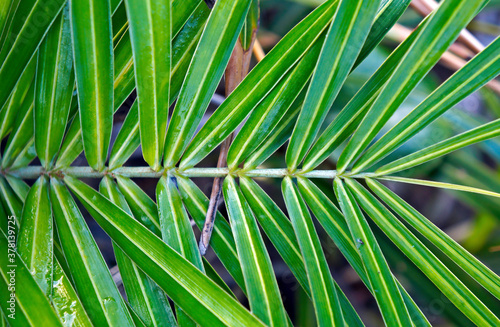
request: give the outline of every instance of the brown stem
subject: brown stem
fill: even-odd
[[[259,62],[265,57],[265,53],[260,43],[256,38],[253,48],[253,53],[257,61],[258,62]]]
[[[255,33],[253,33],[251,45],[249,49],[244,50],[239,38],[236,44],[231,56],[225,72],[225,86],[226,98],[236,88],[247,74],[248,74],[252,52],[252,48],[255,40]],[[220,199],[221,198],[223,178],[214,178],[210,199],[209,206],[207,211],[205,223],[203,228],[199,243],[199,249],[202,256],[205,255],[208,248]],[[220,168],[227,166],[227,157],[228,151],[235,133],[231,133],[221,144],[217,167]]]

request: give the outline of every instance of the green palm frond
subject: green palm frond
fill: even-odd
[[[499,250],[496,237],[500,212],[500,155],[498,108],[486,112],[458,112],[461,101],[481,90],[487,107],[500,104],[497,97],[500,68],[500,39],[470,48],[468,26],[482,10],[492,10],[487,1],[442,0],[427,17],[418,22],[406,11],[411,2],[435,6],[433,0],[341,0],[280,2],[249,0],[217,0],[212,9],[202,0],[143,1],[131,0],[5,0],[0,6],[0,272],[1,326],[292,326],[310,315],[307,325],[332,326],[426,326],[446,324],[500,326],[500,264],[491,254]],[[435,200],[430,195],[411,202],[406,193],[445,190],[459,209],[467,205],[469,237],[488,236],[483,239],[457,239],[457,228],[446,229],[430,208]],[[257,61],[248,74],[235,70],[252,48],[272,34],[268,13],[261,16],[262,37],[257,31],[260,9],[274,6],[288,13],[275,18],[289,30],[262,59],[256,50]],[[471,57],[439,85],[431,77],[439,61],[463,53]],[[372,62],[388,48],[397,23],[413,24],[415,29],[376,65]],[[233,80],[237,74],[243,81],[223,100],[218,96],[221,79]],[[207,199],[206,179],[222,179],[219,197]],[[211,235],[210,249],[204,258],[197,246],[198,231]],[[362,296],[355,296],[346,279],[359,283]],[[104,244],[94,222],[110,237],[109,250]],[[438,315],[432,314],[432,302],[438,298],[443,307]],[[205,225],[205,215],[215,210],[213,226]],[[215,167],[213,154],[224,141],[219,161]],[[359,298],[371,299],[364,309]],[[306,303],[295,311],[293,301]],[[289,287],[284,277],[292,278],[294,287]]]

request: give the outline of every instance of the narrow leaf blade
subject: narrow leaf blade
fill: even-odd
[[[203,271],[203,266],[201,258],[190,222],[181,200],[180,196],[173,180],[174,177],[169,176],[161,178],[157,186],[156,192],[160,222],[162,230],[162,237],[164,241],[188,260],[194,264],[197,268]]]
[[[308,50],[321,35],[328,25],[337,5],[337,0],[329,0],[320,6],[289,32],[265,57],[247,76],[214,113],[199,131],[187,149],[180,164],[180,168],[191,168],[217,147],[227,136],[232,133],[258,103],[262,101],[266,96],[293,66]]]
[[[75,325],[89,327],[93,326],[91,321],[87,314],[83,305],[71,282],[71,281],[65,273],[61,265],[56,257],[54,257],[53,279],[52,288],[52,296],[51,301],[57,314],[64,326],[71,323]]]
[[[34,135],[34,119],[33,115],[34,93],[34,85],[32,84],[27,95],[17,113],[17,116],[11,132],[8,139],[3,155],[1,166],[3,168],[10,167],[15,161],[17,157],[30,142]]]
[[[397,285],[377,242],[368,224],[351,194],[347,190],[340,179],[335,179],[334,186],[340,205],[345,216],[353,239],[355,243],[364,265],[366,273],[374,291],[374,296],[380,309],[382,316],[387,324],[403,325],[407,326],[411,325],[411,320]]]
[[[363,170],[379,161],[396,149],[456,104],[489,81],[497,76],[500,72],[500,38],[497,38],[484,50],[472,59],[430,95],[409,114],[388,132],[384,135],[362,155],[353,167],[353,172],[358,172]]]
[[[477,325],[496,325],[500,324],[500,320],[438,259],[434,255],[430,250],[426,247],[398,220],[365,189],[359,183],[349,180],[346,183],[356,199],[362,207],[382,230],[424,273],[442,291],[445,296]]]
[[[48,32],[38,52],[34,110],[35,148],[42,165],[47,169],[51,167],[62,142],[69,114],[73,90],[74,80],[72,48],[68,6],[66,6]]]
[[[307,296],[311,297],[309,282],[304,263],[292,224],[290,221],[271,198],[257,184],[257,183],[249,178],[240,178],[241,189],[245,197],[256,217],[260,225],[273,244],[304,290]],[[337,292],[345,321],[348,326],[365,326],[347,298],[336,282],[334,280],[334,285]]]
[[[195,132],[198,125],[221,78],[241,29],[251,2],[250,0],[219,0],[210,15],[196,51],[197,55],[193,59],[188,70],[168,128],[165,146],[164,166],[172,168],[179,160]]]
[[[16,24],[17,34],[10,46],[2,49],[6,51],[6,58],[1,58],[0,71],[0,79],[2,82],[2,87],[0,90],[0,107],[2,107],[11,93],[26,66],[34,55],[47,30],[57,16],[66,1],[62,0],[54,0],[49,2],[40,0],[25,3],[27,4],[34,3],[24,18],[22,14],[17,17],[19,25]]]
[[[34,326],[42,321],[51,326],[62,326],[62,325],[49,302],[26,266],[20,257],[12,247],[15,243],[15,236],[9,233],[9,237],[0,231],[0,250],[5,254],[0,257],[0,282],[1,286],[4,291],[0,292],[0,306],[5,316],[9,325],[13,327]],[[10,283],[12,279],[16,280],[14,284]]]
[[[331,155],[335,149],[351,135],[356,129],[379,94],[380,90],[389,79],[400,61],[404,56],[406,52],[413,43],[425,24],[424,20],[415,31],[398,46],[346,105],[320,136],[311,149],[304,160],[303,166],[303,170],[311,170],[316,167]]]
[[[259,320],[195,267],[138,222],[97,192],[82,182],[69,177],[65,177],[66,182],[100,225],[123,251],[149,276],[192,318],[199,324],[224,324],[232,326],[237,326],[251,324],[258,326],[263,325]]]
[[[318,236],[313,224],[312,219],[306,206],[290,177],[283,179],[282,190],[285,201],[297,238],[302,253],[311,291],[311,295],[315,309],[318,324],[326,326],[340,326],[344,325],[344,321],[337,294],[324,253],[321,248],[321,244]]]
[[[253,151],[259,148],[259,145],[269,136],[285,115],[287,115],[289,109],[298,97],[303,97],[302,90],[307,83],[311,75],[320,50],[321,42],[317,41],[316,43],[300,61],[273,89],[266,97],[252,112],[244,125],[237,135],[232,143],[228,153],[227,163],[230,169],[234,169]]]
[[[416,166],[437,158],[472,144],[480,142],[500,135],[500,119],[498,119],[447,139],[418,151],[396,160],[385,165],[376,170],[376,175],[385,175],[390,174]]]
[[[18,253],[23,260],[44,294],[48,296],[51,295],[53,275],[53,222],[51,206],[49,195],[49,187],[47,177],[41,176],[37,180],[29,192],[24,205],[23,211],[17,244]]]
[[[167,298],[163,292],[144,272],[139,269],[123,251],[123,250],[113,243],[113,248],[120,273],[127,296],[127,300],[134,311],[147,326],[155,325],[156,326],[176,326],[176,322],[174,316]],[[101,182],[99,188],[100,192],[108,198],[116,205],[132,216],[132,214],[125,199],[121,193],[118,187],[109,176],[105,176]]]
[[[250,305],[252,312],[264,322],[272,326],[286,326],[288,322],[269,256],[265,248],[262,237],[259,232],[255,219],[247,203],[232,177],[228,176],[224,181],[223,188],[224,198],[227,205],[229,215],[243,272]]]
[[[91,319],[94,324],[118,324],[122,326],[133,326],[132,320],[102,256],[76,204],[64,184],[59,180],[51,177],[50,186],[50,196],[58,233],[62,244],[64,253],[73,277],[76,288]]]
[[[136,100],[130,109],[125,119],[113,145],[110,157],[109,169],[112,170],[121,166],[125,163],[140,145],[140,140],[138,104]]]
[[[171,62],[171,36],[172,32],[171,11],[171,1],[162,2],[154,1],[126,0],[127,14],[129,21],[132,44],[139,111],[140,132],[143,155],[146,162],[155,170],[159,169],[163,151],[167,122],[169,102]]]
[[[226,219],[217,210],[211,241],[211,247],[240,288],[246,293],[245,283],[234,240],[231,228]],[[193,181],[185,177],[177,175],[177,179],[180,195],[185,206],[199,229],[202,230],[205,222],[205,217],[209,204],[209,200],[206,196],[196,185]]]
[[[121,192],[125,198],[134,216],[140,222],[155,234],[159,236],[161,235],[161,229],[159,219],[157,206],[153,200],[135,183],[130,179],[126,177],[117,176],[117,183]]]
[[[303,107],[298,119],[287,150],[286,159],[288,169],[295,170],[307,153],[315,138],[327,113],[351,70],[367,36],[378,8],[379,0],[371,1],[341,1],[329,29],[306,96]]]
[[[462,30],[482,6],[483,1],[465,2],[458,0],[447,0],[442,2],[426,23],[416,40],[407,52],[387,83],[383,88],[341,155],[338,162],[338,171],[342,172],[361,154],[409,94],[436,63]]]
[[[18,82],[5,103],[0,110],[0,139],[3,139],[11,131],[20,107],[28,95],[32,83],[35,75],[37,63],[37,58],[35,55],[28,64],[20,77]]]
[[[500,277],[493,272],[469,252],[429,220],[390,190],[377,181],[370,179],[366,179],[367,184],[378,197],[402,218],[433,243],[437,247],[460,266],[465,271],[479,282],[483,284],[488,291],[498,298],[500,298]]]
[[[80,120],[84,148],[87,159],[91,167],[98,171],[103,169],[107,157],[112,128],[113,108],[113,50],[110,5],[108,1],[90,0],[70,1],[71,25],[75,68],[79,105]]]

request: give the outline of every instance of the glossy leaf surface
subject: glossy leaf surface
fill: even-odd
[[[199,324],[210,323],[218,325],[242,326],[247,324],[262,325],[262,323],[229,295],[170,247],[135,220],[95,191],[78,180],[67,177],[65,180],[75,194],[115,242],[130,255],[132,260],[149,276],[192,318]]]
[[[82,130],[83,145],[87,159],[91,167],[99,171],[103,169],[107,158],[112,127],[113,105],[113,52],[110,5],[108,1],[90,0],[70,1],[71,28],[72,32],[75,70],[79,104],[80,122]]]
[[[73,91],[74,79],[70,24],[68,6],[66,6],[48,32],[38,51],[34,109],[35,135],[35,148],[42,164],[47,169],[52,166],[53,161],[61,145],[68,118]]]
[[[56,225],[66,259],[71,270],[76,289],[81,298],[90,318],[94,324],[101,324],[116,323],[122,326],[133,326],[133,323],[123,300],[116,286],[93,237],[76,204],[64,184],[59,180],[52,178],[50,182],[51,186],[50,194]]]
[[[143,154],[145,161],[155,170],[159,170],[163,150],[169,103],[171,61],[171,36],[172,32],[171,1],[161,2],[149,0],[145,1],[137,0],[126,0],[127,15],[129,19],[130,32],[134,57],[134,64],[139,111],[140,131]]]
[[[232,177],[226,177],[223,186],[224,199],[228,205],[228,211],[239,256],[242,268],[251,309],[260,319],[269,325],[276,326],[282,326],[287,325],[287,321],[286,314],[281,299],[269,256],[265,248],[264,244],[254,217],[243,195]]]

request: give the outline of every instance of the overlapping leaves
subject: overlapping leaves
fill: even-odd
[[[20,319],[6,321],[13,326],[35,325],[40,319],[52,325],[171,325],[284,326],[290,323],[260,226],[312,302],[319,325],[364,325],[330,271],[314,218],[318,221],[374,297],[385,324],[392,326],[431,325],[391,270],[380,231],[475,325],[500,325],[497,311],[463,278],[448,267],[443,255],[495,297],[500,300],[500,277],[376,179],[389,180],[471,192],[499,198],[494,190],[386,175],[424,163],[474,143],[500,135],[499,121],[490,122],[388,163],[374,171],[367,170],[500,72],[500,42],[496,39],[370,147],[379,132],[486,1],[446,0],[397,48],[320,135],[322,125],[349,73],[370,53],[403,12],[410,1],[391,0],[362,2],[327,0],[287,34],[196,132],[225,68],[252,1],[219,0],[210,12],[201,0],[173,1],[163,5],[152,1],[9,1],[0,28],[0,78],[5,84],[0,93],[0,139],[6,139],[1,159],[0,192],[0,245],[5,253],[14,233],[18,234],[16,256],[19,281],[25,288],[16,296]],[[201,229],[209,200],[188,176],[225,176],[223,191],[229,222],[218,211],[211,244],[218,258],[248,299],[249,310],[241,304],[211,265],[198,252],[190,218]],[[128,299],[122,297],[70,190],[111,239]],[[243,123],[242,129],[228,152],[228,169],[193,168]],[[283,178],[282,192],[290,220],[275,202],[250,178],[270,175]],[[136,88],[138,98],[130,109],[114,144],[110,146],[113,114]],[[289,140],[286,159],[288,169],[255,169]],[[156,191],[156,204],[130,177],[160,177]],[[335,171],[313,170],[347,139]],[[139,146],[150,169],[121,167]],[[101,177],[100,193],[78,179],[78,175]],[[311,181],[310,177],[331,178],[331,186],[326,195]],[[83,150],[90,167],[68,167]],[[36,17],[43,12],[45,18],[31,38],[25,38]],[[0,274],[3,286],[8,286],[8,262],[3,257]],[[19,178],[38,176],[31,188]],[[27,166],[37,155],[43,167]],[[2,311],[8,317],[5,296],[2,292]],[[169,124],[168,108],[177,99]]]

